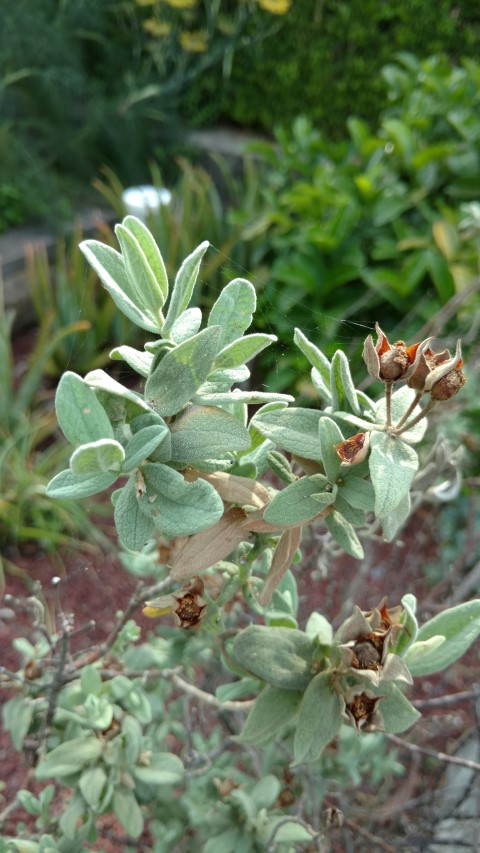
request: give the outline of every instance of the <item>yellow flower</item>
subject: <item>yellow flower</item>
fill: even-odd
[[[293,0],[258,0],[260,7],[269,12],[273,14],[281,15],[285,14],[289,10]]]
[[[171,25],[167,23],[158,20],[154,18],[150,18],[143,22],[143,28],[151,35],[155,37],[162,37],[168,35],[171,30]]]
[[[173,8],[182,9],[191,9],[195,7],[197,0],[166,0],[169,6]]]
[[[181,46],[185,51],[192,52],[204,52],[207,47],[207,34],[202,31],[197,31],[195,32],[182,32],[180,35],[180,42]]]

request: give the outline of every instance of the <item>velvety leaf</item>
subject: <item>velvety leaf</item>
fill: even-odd
[[[146,544],[151,537],[154,528],[153,519],[144,512],[139,504],[135,483],[135,479],[132,475],[121,491],[115,503],[114,514],[114,519],[120,542],[126,548],[134,551],[139,550]]]
[[[140,505],[146,514],[151,516],[157,529],[165,536],[179,536],[192,534],[214,525],[222,515],[224,508],[221,498],[210,484],[200,479],[192,483],[187,482],[180,473],[164,465],[147,463],[142,469],[145,478],[146,492],[139,500]]]
[[[382,517],[382,531],[384,539],[388,542],[392,542],[396,535],[410,515],[411,505],[411,500],[409,492],[400,502],[392,513]]]
[[[415,643],[409,647],[404,657],[405,662],[414,676],[427,675],[438,672],[445,669],[462,656],[474,642],[480,634],[480,599],[476,599],[448,609],[438,614],[419,628]],[[421,657],[415,657],[415,644],[427,641],[436,636],[445,636],[445,642],[437,647],[432,647],[430,653]]]
[[[332,644],[333,638],[333,630],[331,625],[323,615],[315,611],[310,614],[306,626],[305,631],[309,637],[317,639],[320,644],[328,646]]]
[[[164,326],[162,331],[164,336],[170,331],[174,323],[188,306],[190,301],[197,278],[201,262],[205,253],[209,246],[209,241],[204,241],[184,260],[177,274],[171,296],[168,310]]]
[[[161,332],[164,320],[162,310],[165,299],[165,295],[156,278],[138,241],[131,231],[119,224],[115,228],[115,233],[121,247],[126,270],[134,297],[133,301],[151,321],[153,325],[157,324],[157,332]]]
[[[151,353],[137,350],[132,347],[124,345],[117,347],[110,352],[109,357],[113,360],[123,360],[134,370],[140,375],[147,379],[149,374],[153,360],[153,356]]]
[[[386,733],[395,734],[406,730],[416,723],[420,719],[421,715],[411,704],[399,688],[394,685],[389,685],[387,691],[383,690],[383,695],[377,707],[383,718]]]
[[[18,753],[22,750],[23,742],[28,732],[33,719],[34,709],[34,705],[24,695],[17,695],[5,701],[2,710],[3,723],[5,728],[9,733],[15,749]]]
[[[337,350],[332,358],[330,372],[330,382],[331,404],[334,411],[341,409],[344,402],[348,403],[352,412],[358,415],[360,414],[360,408],[358,403],[356,390],[351,376],[349,364],[347,357],[341,350]]]
[[[233,405],[238,403],[242,403],[250,405],[257,405],[272,402],[293,402],[294,398],[290,395],[272,392],[244,391],[237,389],[228,392],[218,393],[206,393],[200,390],[192,399],[193,402],[201,404],[218,406],[225,405]]]
[[[348,521],[338,512],[334,510],[325,517],[325,522],[330,532],[337,543],[350,555],[358,559],[362,559],[364,555],[363,548],[352,524]]]
[[[294,741],[294,754],[295,764],[314,761],[319,759],[324,749],[333,739],[337,734],[342,722],[341,709],[339,695],[332,690],[332,679],[330,673],[320,673],[311,681],[306,690],[300,707],[299,716]]]
[[[199,331],[202,321],[202,311],[197,307],[193,307],[185,310],[177,319],[172,326],[170,334],[171,339],[178,345],[192,337]]]
[[[154,333],[159,333],[158,323],[153,321],[142,311],[141,307],[136,305],[135,293],[127,273],[122,255],[109,246],[94,240],[88,240],[80,243],[80,248],[89,263],[95,271],[117,306],[135,325]]]
[[[46,489],[46,493],[49,497],[56,498],[64,498],[79,499],[84,498],[105,490],[115,482],[119,475],[118,473],[108,472],[89,475],[75,475],[71,469],[66,469],[55,476],[48,484]]]
[[[311,670],[312,642],[303,632],[293,629],[252,625],[236,635],[233,645],[233,655],[244,668],[262,680],[273,686],[290,690],[301,690],[306,687],[312,676]]]
[[[249,281],[241,278],[233,280],[223,289],[210,312],[208,325],[219,325],[222,329],[221,347],[225,347],[242,336],[244,332],[251,324],[256,305],[256,296],[255,289]]]
[[[42,780],[52,777],[58,777],[67,776],[78,771],[88,763],[99,758],[104,748],[104,742],[95,736],[73,738],[61,744],[43,756],[36,768],[35,773],[36,778]]]
[[[276,336],[272,335],[258,333],[245,336],[231,343],[219,352],[214,361],[213,369],[225,369],[238,367],[243,365],[248,362],[273,342],[277,340]]]
[[[148,378],[145,388],[145,397],[162,416],[169,416],[178,413],[191,398],[207,377],[217,353],[221,330],[217,325],[206,329],[166,353]]]
[[[112,439],[99,439],[99,440],[85,444],[75,450],[70,459],[70,467],[75,475],[88,476],[107,472],[112,469],[119,471],[121,464],[125,457],[125,451],[120,443]]]
[[[74,373],[68,371],[61,377],[56,394],[55,403],[58,422],[67,439],[74,445],[80,445],[103,438],[113,438],[113,430],[105,411],[93,392],[86,382]]]
[[[280,583],[288,570],[298,548],[301,540],[301,528],[298,527],[292,530],[285,530],[280,537],[274,552],[273,559],[262,590],[259,596],[259,604],[264,608],[270,601],[273,593]]]
[[[138,416],[145,412],[149,413],[151,410],[141,395],[125,387],[119,382],[102,370],[98,369],[87,373],[85,377],[85,381],[91,388],[95,390],[98,400],[107,408],[107,404],[110,398],[119,398],[122,407],[130,417]]]
[[[408,493],[419,464],[417,453],[400,438],[396,438],[383,432],[371,432],[369,464],[372,483],[375,491],[375,516],[382,518],[395,510]]]
[[[148,764],[142,765],[137,764],[132,768],[133,776],[143,783],[155,786],[160,785],[167,785],[174,786],[180,784],[184,776],[184,767],[180,759],[171,753],[152,753],[149,758]]]
[[[128,442],[125,449],[125,458],[122,468],[124,472],[128,472],[141,465],[166,439],[170,444],[170,436],[168,428],[163,422],[162,424],[153,424],[142,429],[135,433]]]
[[[329,387],[330,383],[330,362],[326,356],[311,342],[306,337],[300,329],[296,328],[294,332],[294,341],[313,367],[318,373],[329,395],[330,395]]]
[[[314,459],[321,460],[321,450],[318,437],[318,426],[321,415],[319,411],[299,407],[290,409],[286,408],[258,412],[251,420],[251,425],[263,435],[285,450],[292,452],[308,459]]]
[[[321,456],[326,475],[331,484],[335,483],[339,474],[341,467],[341,461],[335,449],[335,445],[344,441],[344,437],[336,423],[330,417],[322,417],[319,422],[319,441],[321,449]]]
[[[272,687],[267,685],[259,695],[250,711],[240,734],[235,737],[236,742],[250,746],[263,746],[276,738],[289,722],[295,717],[303,695],[299,690],[283,690],[279,687]]]
[[[325,492],[328,482],[322,475],[314,475],[310,477],[303,477],[279,491],[266,508],[264,514],[264,519],[270,524],[278,526],[288,526],[302,524],[312,520],[321,513],[324,507],[312,496],[324,491],[327,504],[332,503],[334,499],[334,494]]]
[[[157,284],[161,292],[162,300],[160,307],[165,303],[168,296],[168,281],[167,274],[161,253],[152,235],[149,230],[143,222],[134,216],[129,215],[123,219],[122,225],[129,230],[136,239],[155,278]]]
[[[172,459],[178,463],[193,463],[212,458],[214,453],[216,458],[228,452],[236,452],[249,449],[250,445],[250,435],[248,431],[238,419],[224,410],[215,407],[199,406],[190,406],[171,424]]]
[[[107,781],[107,775],[104,769],[100,766],[94,766],[86,769],[82,774],[79,781],[79,787],[84,799],[93,810],[97,810],[102,798],[102,793]]]
[[[353,475],[349,475],[339,487],[339,494],[353,507],[365,511],[373,511],[375,499],[375,495],[372,483],[368,480],[362,479]]]
[[[129,836],[135,839],[139,837],[143,832],[144,822],[142,812],[133,792],[129,789],[122,785],[118,785],[114,790],[113,801],[113,810],[115,815],[123,828]]]

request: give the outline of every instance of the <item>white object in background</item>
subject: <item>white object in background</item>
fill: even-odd
[[[134,187],[130,187],[123,191],[122,196],[122,200],[128,214],[134,215],[146,223],[149,216],[157,214],[161,206],[165,206],[171,203],[172,196],[171,192],[165,188],[157,188],[152,185],[142,185]]]

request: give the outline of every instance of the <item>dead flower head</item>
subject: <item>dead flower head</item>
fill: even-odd
[[[345,706],[343,710],[343,715],[359,734],[362,731],[384,731],[384,724],[382,716],[377,706],[382,697],[375,696],[367,690],[360,692],[357,690],[353,690],[344,697]]]
[[[344,465],[356,465],[363,461],[367,456],[370,442],[370,432],[365,433],[359,433],[335,445],[336,452]]]
[[[431,341],[431,337],[407,347],[404,341],[399,340],[393,344],[390,343],[377,322],[375,326],[377,334],[377,343],[374,344],[372,336],[368,336],[364,344],[363,357],[370,375],[375,379],[387,382],[393,382],[408,378],[416,369],[422,354]]]
[[[368,681],[373,685],[379,685],[381,681],[400,681],[412,684],[412,678],[408,669],[403,661],[399,656],[388,651],[400,631],[402,631],[401,616],[403,609],[401,605],[388,610],[385,597],[373,611],[363,612],[356,606],[352,615],[342,625],[337,634],[338,647],[342,664],[350,670],[350,674],[355,675],[356,680]]]
[[[463,363],[461,351],[461,342],[457,341],[455,356],[451,356],[448,349],[435,353],[429,346],[421,355],[414,372],[407,378],[408,385],[418,391],[430,392],[432,399],[439,401],[448,400],[456,394],[466,382],[466,378],[462,370]]]
[[[177,593],[172,593],[147,602],[143,610],[144,615],[153,618],[161,616],[169,613],[173,613],[177,626],[183,628],[190,628],[197,627],[204,617],[206,610],[206,602],[202,597],[204,590],[204,583],[200,577],[195,576],[180,588]]]

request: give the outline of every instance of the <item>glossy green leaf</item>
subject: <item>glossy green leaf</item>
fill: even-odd
[[[371,478],[375,493],[375,515],[381,518],[393,512],[404,499],[408,493],[419,464],[418,456],[415,450],[399,438],[394,437],[383,432],[371,432],[369,464]]]
[[[308,477],[302,477],[279,491],[267,506],[264,512],[264,519],[270,524],[281,526],[298,525],[310,521],[320,514],[324,507],[332,503],[334,499],[334,494],[326,491],[326,487],[330,485],[326,478],[319,474]],[[321,501],[312,496],[322,494],[326,496]]]
[[[237,418],[222,409],[206,406],[190,406],[171,424],[171,448],[172,458],[175,462],[184,464],[197,462],[212,458],[215,453],[215,458],[230,452],[237,452],[249,449],[251,441],[249,432]]]
[[[299,716],[294,741],[294,754],[295,764],[314,761],[319,759],[324,749],[336,736],[341,725],[342,721],[340,698],[332,689],[332,681],[330,673],[320,673],[311,681],[306,690],[300,707]]]
[[[177,274],[171,296],[165,323],[162,331],[164,336],[171,331],[173,325],[189,304],[198,275],[201,262],[205,253],[209,246],[209,241],[204,241],[184,260]]]
[[[120,542],[125,548],[136,551],[141,549],[151,537],[154,526],[152,517],[146,514],[140,506],[134,476],[131,476],[116,499],[114,511],[114,519]]]
[[[76,449],[70,458],[70,468],[75,475],[85,476],[89,476],[114,470],[118,471],[125,457],[125,451],[120,443],[112,439],[100,439],[83,445]]]
[[[315,410],[298,407],[290,409],[286,408],[273,410],[260,411],[251,419],[251,426],[255,427],[261,434],[272,441],[283,449],[309,459],[321,460],[321,450],[318,435],[318,426],[321,413]]]
[[[293,629],[252,625],[237,634],[233,644],[233,656],[246,670],[272,686],[292,690],[301,690],[306,687],[312,676],[311,670],[312,642],[303,632]]]
[[[202,478],[191,483],[187,482],[180,473],[164,465],[148,463],[141,469],[145,478],[146,492],[139,499],[140,508],[153,519],[156,528],[165,536],[179,536],[192,534],[214,525],[222,515],[224,509],[222,500],[213,487]]]
[[[255,289],[249,281],[241,278],[233,280],[223,289],[210,312],[208,325],[219,325],[222,329],[221,347],[225,347],[242,336],[244,332],[251,324],[256,305],[256,296]]]
[[[145,396],[157,412],[163,416],[170,416],[178,413],[192,397],[207,377],[212,367],[214,359],[217,354],[221,331],[217,325],[208,328],[166,353],[155,368],[147,380],[145,388]]]
[[[113,429],[104,409],[87,383],[74,373],[67,371],[60,380],[56,394],[55,403],[58,422],[67,439],[74,445],[79,445],[104,438],[113,438]]]
[[[476,599],[448,609],[438,614],[419,628],[416,638],[415,643],[408,648],[404,656],[404,660],[414,676],[427,675],[444,670],[465,653],[480,635],[480,599]],[[416,644],[426,642],[437,636],[445,636],[445,642],[438,646],[434,644],[430,646],[429,653],[420,655],[415,653]]]
[[[105,490],[115,482],[119,475],[118,473],[108,472],[89,475],[75,475],[71,469],[66,469],[55,476],[48,484],[46,489],[46,493],[49,497],[56,498],[64,498],[79,499],[91,496]]]

